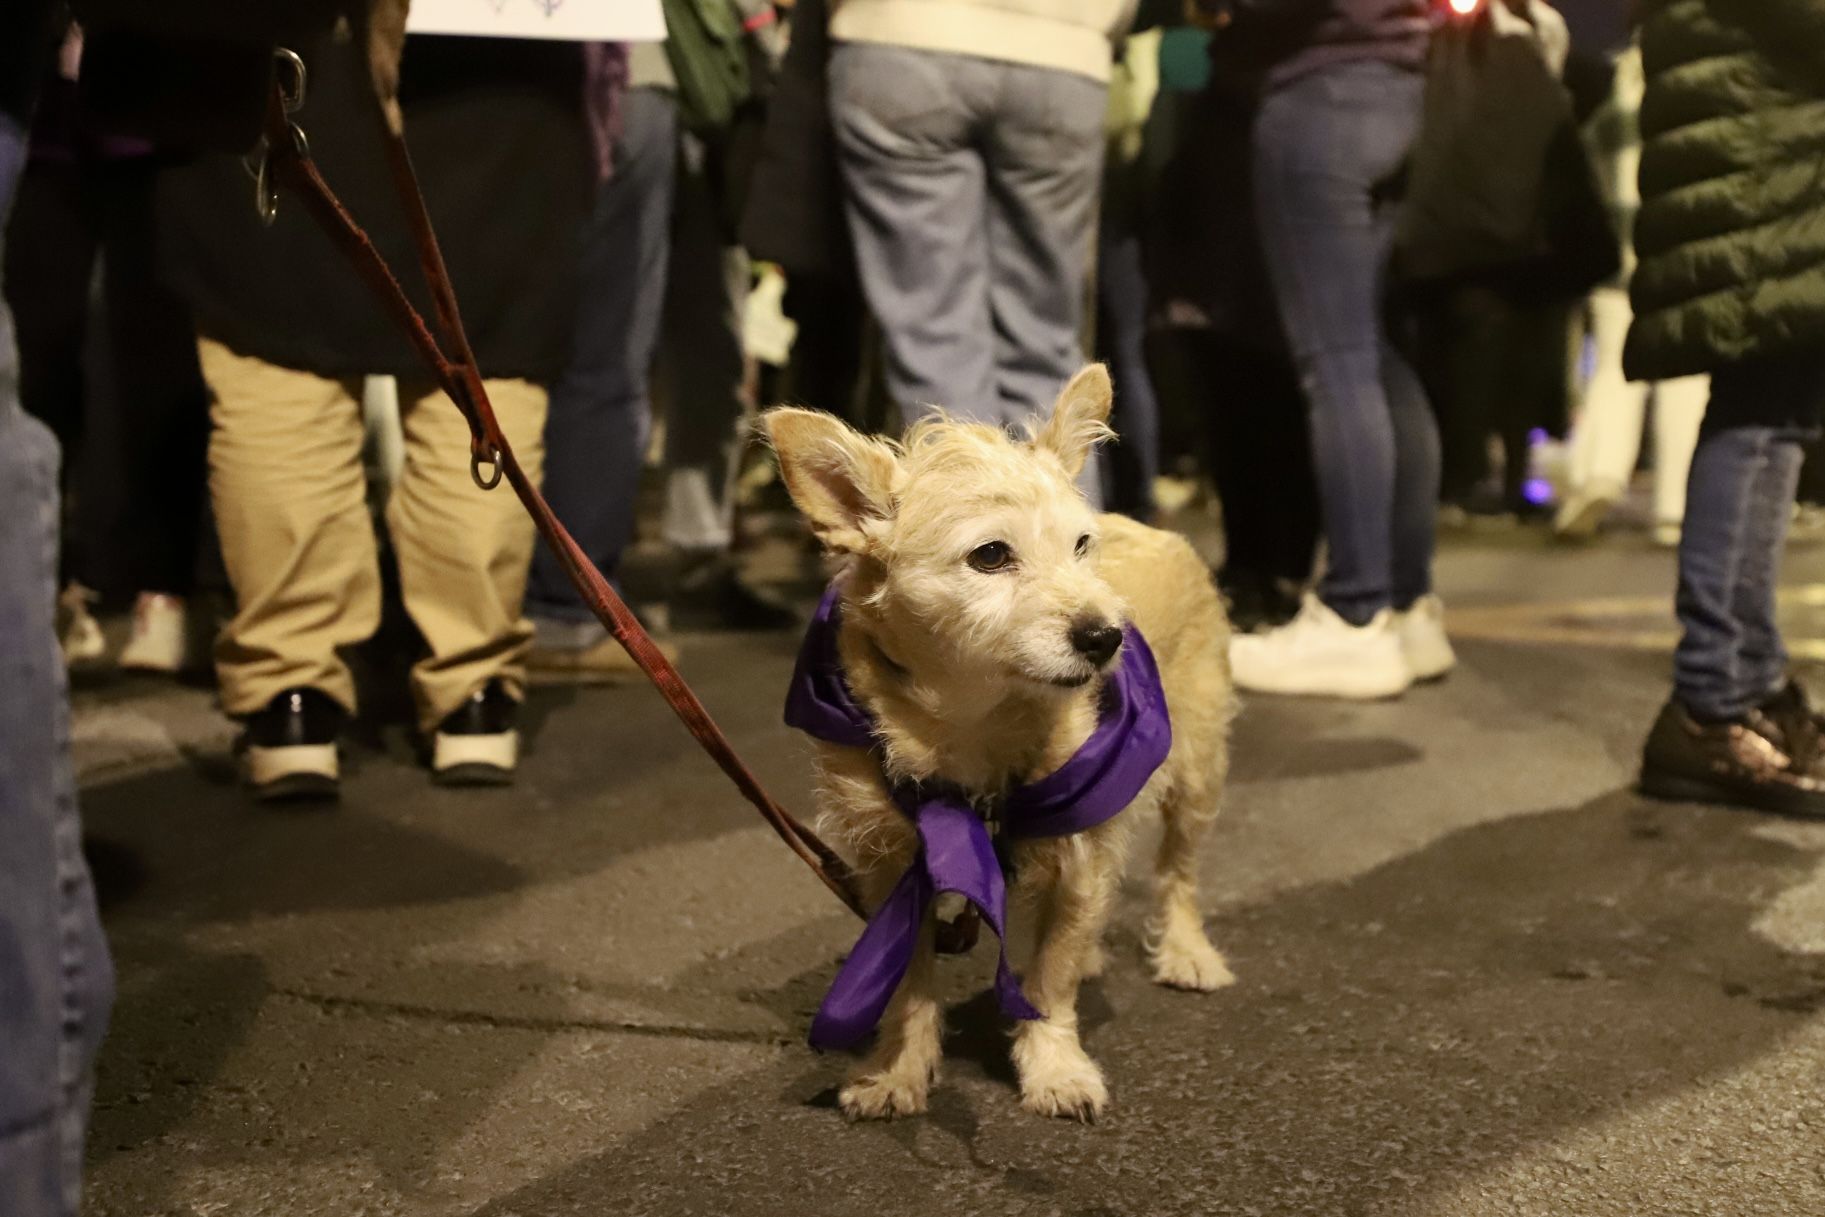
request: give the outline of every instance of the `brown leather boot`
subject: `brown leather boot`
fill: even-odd
[[[1818,774],[1816,725],[1807,711],[1805,725],[1792,717],[1790,701],[1774,708],[1789,717],[1780,722],[1765,708],[1754,709],[1737,721],[1709,725],[1695,721],[1675,698],[1663,708],[1645,744],[1640,781],[1643,794],[1675,801],[1730,805],[1790,815],[1825,818],[1825,775]]]
[[[1797,681],[1790,678],[1778,691],[1760,706],[1760,710],[1780,733],[1775,742],[1793,760],[1795,769],[1809,771],[1825,766],[1825,729],[1818,714],[1814,711],[1803,688]]]

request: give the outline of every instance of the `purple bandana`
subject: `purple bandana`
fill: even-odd
[[[895,782],[890,789],[895,802],[916,825],[920,846],[917,857],[870,920],[831,986],[812,1025],[809,1042],[817,1049],[853,1047],[875,1028],[908,969],[932,901],[939,892],[956,892],[969,901],[1000,939],[1004,936],[1005,883],[987,826],[960,789],[943,783]],[[1154,657],[1138,630],[1129,625],[1119,667],[1104,681],[1098,726],[1082,747],[1056,772],[1010,791],[1000,809],[1001,828],[1009,840],[1068,835],[1102,824],[1129,805],[1167,756],[1172,742],[1169,716]],[[877,748],[872,717],[854,698],[844,676],[837,646],[839,593],[832,584],[809,626],[785,705],[786,724],[837,746]],[[1044,1017],[1023,997],[1002,945],[995,987],[1002,1013],[1018,1020]]]

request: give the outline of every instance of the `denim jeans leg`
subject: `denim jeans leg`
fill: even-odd
[[[611,577],[634,532],[636,495],[650,427],[650,378],[665,293],[678,133],[677,102],[661,90],[639,87],[625,97],[622,136],[616,148],[612,177],[601,187],[579,250],[578,316],[570,364],[551,389],[545,434],[544,493],[588,556]],[[535,620],[584,621],[592,619],[556,558],[542,544],[534,550],[526,596],[526,614]]]
[[[1753,361],[1721,369],[1713,378],[1712,393],[1689,477],[1686,519],[1681,541],[1677,611],[1683,631],[1674,662],[1675,692],[1687,709],[1703,721],[1728,721],[1761,702],[1784,678],[1788,658],[1774,616],[1780,558],[1806,441],[1816,433],[1825,398],[1825,362],[1811,357]]]
[[[1395,434],[1396,465],[1392,522],[1391,581],[1392,606],[1403,611],[1431,591],[1441,473],[1441,441],[1437,420],[1416,372],[1385,335],[1382,350],[1382,377]]]
[[[70,758],[69,713],[65,673],[54,630],[59,483],[57,446],[48,429],[24,413],[18,401],[18,365],[10,316],[0,302],[0,572],[0,772],[0,1212],[9,1217],[75,1217],[92,1071],[113,999],[113,974],[85,861]],[[24,131],[0,113],[0,229],[23,161]]]
[[[1319,595],[1344,618],[1360,624],[1396,600],[1396,548],[1401,552],[1404,593],[1426,581],[1413,567],[1430,564],[1430,517],[1420,517],[1420,490],[1436,480],[1436,435],[1418,416],[1425,406],[1417,381],[1389,348],[1382,311],[1385,271],[1393,225],[1378,190],[1398,170],[1417,132],[1423,81],[1418,75],[1378,63],[1352,63],[1313,73],[1269,94],[1260,106],[1254,134],[1255,188],[1266,263],[1307,402],[1329,559]]]
[[[970,57],[863,43],[842,43],[833,48],[829,68],[831,118],[845,187],[845,205],[862,287],[883,335],[886,389],[909,425],[936,404],[963,418],[993,423],[1004,421],[997,385],[987,230],[987,169],[972,135],[993,94],[999,65]]]

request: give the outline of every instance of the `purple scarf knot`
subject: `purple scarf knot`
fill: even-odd
[[[939,893],[955,892],[969,901],[1002,942],[995,990],[1003,1014],[1020,1020],[1044,1017],[1022,994],[1005,952],[1005,880],[987,827],[960,789],[945,783],[894,782],[889,788],[897,805],[916,824],[919,853],[866,926],[823,1001],[811,1028],[810,1043],[818,1049],[851,1047],[874,1030],[908,970],[932,902]],[[1167,757],[1172,742],[1169,715],[1155,660],[1141,633],[1129,625],[1118,667],[1104,680],[1098,726],[1082,747],[1057,771],[1011,790],[1000,808],[1002,831],[1009,840],[1068,835],[1102,824],[1128,806]],[[869,749],[878,747],[872,716],[856,700],[845,679],[837,645],[840,598],[835,584],[827,591],[806,633],[786,702],[785,723],[831,744]]]

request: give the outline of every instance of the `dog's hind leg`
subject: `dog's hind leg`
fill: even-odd
[[[1023,1106],[1037,1114],[1094,1121],[1108,1101],[1107,1089],[1100,1069],[1085,1052],[1079,1038],[1076,1002],[1086,963],[1097,948],[1113,898],[1120,853],[1111,841],[1079,837],[1043,842],[1025,851],[1016,864],[1029,904],[1037,915],[1035,950],[1023,980],[1024,993],[1045,1018],[1018,1024],[1011,1053],[1020,1078]]]
[[[1234,982],[1234,977],[1221,953],[1213,946],[1205,932],[1197,896],[1200,848],[1216,815],[1216,792],[1202,783],[1176,785],[1166,791],[1162,803],[1163,834],[1155,865],[1156,909],[1147,927],[1147,950],[1155,983],[1177,988],[1210,992]]]

